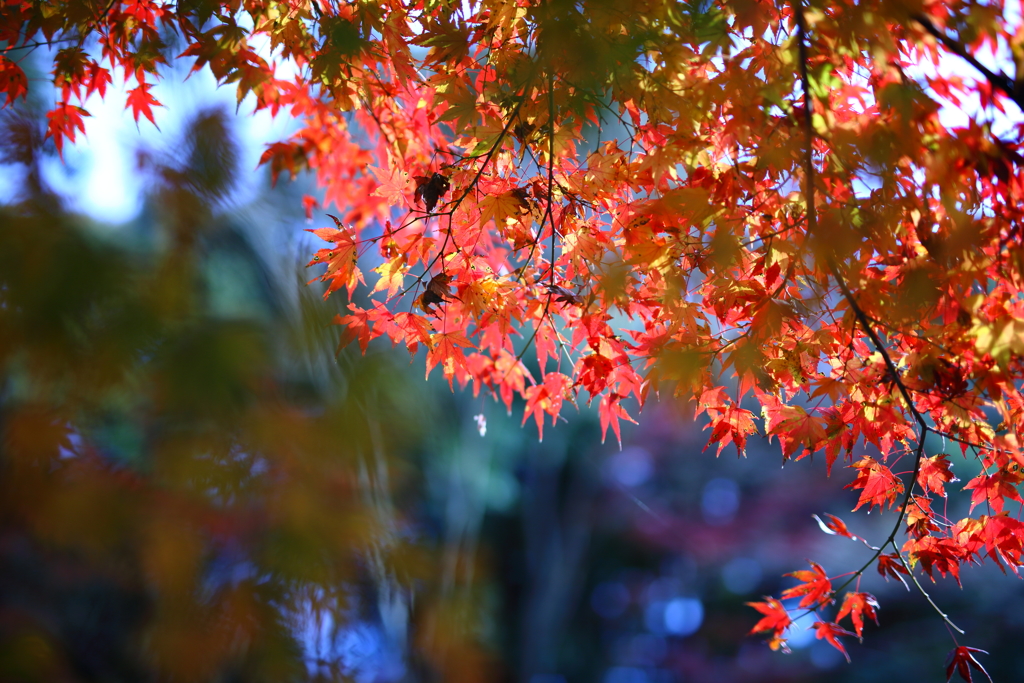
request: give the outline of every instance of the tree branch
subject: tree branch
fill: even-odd
[[[835,590],[833,594],[845,589],[853,581],[864,573],[879,557],[887,545],[895,545],[895,538],[906,516],[920,470],[927,435],[930,430],[923,416],[914,404],[912,398],[884,344],[873,328],[869,319],[856,300],[831,253],[826,252],[826,262],[829,273],[836,282],[859,324],[884,362],[886,368],[918,426],[917,442],[913,472],[905,493],[898,517],[887,539],[875,551],[872,557],[844,583]],[[806,142],[804,160],[806,213],[808,238],[813,237],[817,226],[815,202],[815,172],[812,153],[814,134],[812,119],[812,100],[810,92],[806,38],[806,24],[802,2],[797,4],[796,16],[801,77],[805,112],[804,123]],[[911,578],[925,596],[947,623],[956,628],[923,590],[911,571]],[[900,554],[901,563],[906,564]]]
[[[1024,112],[1024,93],[1018,91],[1013,80],[1002,72],[996,73],[989,69],[970,53],[964,45],[950,37],[936,26],[928,17],[922,14],[912,14],[911,19],[921,25],[925,31],[937,39],[947,50],[963,59],[984,76],[987,81],[995,88],[1001,91]]]

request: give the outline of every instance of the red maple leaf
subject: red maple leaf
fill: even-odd
[[[818,621],[811,626],[815,631],[816,638],[825,640],[844,655],[847,661],[851,661],[849,655],[842,644],[837,637],[843,635],[851,636],[856,635],[842,628],[838,624],[831,622],[824,622]]]
[[[1004,499],[1009,499],[1024,503],[1013,481],[1014,477],[1009,476],[1003,471],[998,471],[990,475],[983,473],[970,480],[964,487],[965,490],[973,490],[971,506],[971,511],[980,504],[987,503],[996,514],[1003,511]]]
[[[827,603],[831,602],[832,588],[831,582],[822,567],[816,563],[809,562],[813,570],[802,570],[786,574],[795,578],[804,583],[797,586],[784,590],[781,597],[784,599],[800,597],[799,608],[816,608]]]
[[[818,415],[809,414],[805,409],[799,406],[783,405],[776,400],[765,405],[762,411],[765,417],[765,430],[768,435],[777,437],[783,450],[783,456],[787,458],[796,453],[802,446],[805,450],[797,459],[814,452],[822,446],[827,438],[825,418]]]
[[[931,500],[919,495],[914,495],[907,504],[905,512],[905,518],[909,533],[917,537],[939,532],[940,528],[936,523],[936,517],[931,508]]]
[[[751,602],[745,603],[764,615],[751,630],[750,634],[765,632],[771,632],[773,637],[780,639],[787,628],[793,623],[789,613],[779,600],[765,595],[765,602]]]
[[[835,619],[836,623],[842,620],[845,616],[849,615],[853,624],[858,639],[862,639],[864,616],[871,618],[878,625],[877,611],[879,606],[876,598],[870,594],[862,592],[847,592]]]
[[[944,489],[946,483],[958,481],[950,470],[951,464],[943,453],[934,457],[922,458],[917,480],[926,493],[930,491],[943,497],[947,495]]]
[[[89,65],[87,74],[88,78],[88,85],[86,91],[86,98],[94,92],[99,94],[101,98],[105,97],[106,90],[107,86],[111,84],[113,79],[109,70],[101,66],[98,62],[92,61]]]
[[[984,674],[990,683],[992,682],[992,678],[974,656],[975,653],[988,654],[988,652],[980,649],[964,646],[958,646],[948,653],[946,669],[947,673],[947,683],[952,677],[954,671],[958,672],[963,680],[972,683],[971,667]]]
[[[980,542],[984,547],[991,558],[1005,571],[1003,563],[1018,574],[1018,567],[1024,563],[1024,523],[1004,512],[997,515],[983,517],[976,521],[981,528],[980,533],[975,537],[969,535],[964,545]],[[961,526],[958,524],[954,531]]]
[[[877,557],[877,568],[880,575],[887,580],[890,576],[897,579],[907,588],[907,584],[902,575],[909,575],[908,571],[901,560],[899,556],[894,554],[882,554]]]
[[[730,405],[718,411],[708,410],[712,416],[709,426],[712,430],[708,443],[703,450],[707,450],[713,442],[719,444],[716,456],[720,455],[723,449],[730,443],[735,443],[739,455],[744,455],[748,435],[757,433],[757,428],[753,421],[754,414],[749,411]]]
[[[543,420],[545,414],[551,415],[553,420],[556,420],[561,408],[562,403],[571,385],[571,381],[564,373],[550,372],[545,375],[542,383],[526,388],[524,395],[526,402],[523,420],[524,425],[530,414],[534,416],[538,429],[539,439],[543,439]]]
[[[135,122],[138,124],[140,114],[145,116],[155,127],[156,125],[151,106],[162,106],[160,102],[150,93],[151,84],[143,82],[136,87],[127,91],[127,95],[126,108],[131,108]]]
[[[870,509],[877,505],[883,509],[888,505],[894,505],[897,497],[904,489],[902,481],[894,475],[890,469],[869,456],[865,456],[856,463],[850,466],[858,471],[856,478],[845,488],[861,489],[861,494],[854,511],[867,503]]]
[[[908,561],[912,567],[919,562],[923,571],[934,581],[933,570],[937,570],[944,577],[948,574],[953,576],[959,584],[960,580],[959,575],[960,565],[967,557],[967,552],[963,545],[950,538],[938,538],[928,535],[920,538],[913,538],[907,541],[902,548],[903,552],[907,554]]]
[[[381,333],[374,334],[371,326],[370,319],[371,312],[349,303],[350,314],[345,316],[336,315],[332,322],[343,326],[343,333],[337,349],[338,353],[353,340],[358,340],[361,351],[365,353],[371,339]]]
[[[57,106],[53,111],[46,113],[49,120],[47,136],[52,136],[59,155],[62,157],[63,142],[65,137],[74,143],[77,132],[85,132],[83,117],[91,115],[81,107],[65,103]]]
[[[328,214],[335,224],[335,228],[326,228],[306,229],[324,240],[333,243],[332,247],[319,249],[306,267],[327,264],[327,269],[318,279],[329,283],[324,295],[325,298],[338,289],[345,287],[351,296],[358,284],[363,282],[363,275],[357,266],[359,242],[353,230],[344,226],[340,219],[335,216]]]
[[[4,108],[12,104],[19,97],[26,98],[28,93],[28,82],[25,74],[21,67],[4,56],[0,54],[0,93],[6,94],[6,99],[0,108]]]
[[[314,209],[319,208],[319,203],[317,199],[307,194],[302,196],[302,202],[307,222],[311,222]]]
[[[838,535],[858,541],[858,537],[849,531],[845,522],[836,516],[828,513],[823,513],[827,520],[823,520],[816,514],[811,516],[816,520],[823,531],[831,535]]]
[[[607,393],[602,397],[599,407],[599,417],[602,433],[602,442],[603,444],[609,426],[611,426],[620,448],[622,447],[622,443],[619,419],[623,419],[636,424],[636,422],[625,410],[621,405],[621,400],[623,397],[615,393]]]
[[[412,354],[416,352],[421,343],[429,348],[433,347],[431,341],[433,332],[433,328],[430,321],[426,317],[406,312],[399,312],[393,317],[394,325],[390,335],[397,342],[404,342],[408,351]]]

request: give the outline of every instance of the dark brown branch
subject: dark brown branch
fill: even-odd
[[[51,46],[64,43],[77,42],[80,48],[86,39],[94,30],[98,29],[100,24],[108,18],[118,0],[110,0],[101,14],[91,26],[87,26],[86,30],[75,37],[69,36],[61,38],[41,40],[17,45],[10,45],[0,50],[0,54],[5,54],[11,51],[25,49],[34,50],[39,47],[47,46]]]
[[[930,429],[921,413],[914,404],[911,396],[885,346],[856,300],[831,253],[825,252],[828,271],[839,287],[845,299],[853,312],[858,324],[862,328],[876,350],[882,357],[887,370],[919,428],[914,456],[914,467],[911,478],[907,486],[898,517],[888,537],[860,569],[853,573],[847,581],[834,590],[833,595],[843,590],[864,573],[877,559],[889,544],[896,548],[895,539],[907,514],[924,455],[925,441]],[[816,223],[815,192],[815,172],[812,153],[814,137],[808,63],[806,27],[802,3],[798,3],[795,13],[798,31],[798,44],[805,113],[804,120],[806,143],[804,159],[806,188],[805,193],[808,238],[815,236]],[[911,572],[911,579],[948,625],[957,628],[931,599]],[[906,566],[905,561],[897,548],[901,563]]]
[[[815,170],[813,162],[813,141],[815,137],[812,119],[813,102],[811,97],[807,47],[806,24],[803,14],[802,4],[798,4],[796,19],[798,31],[798,44],[805,115],[803,120],[806,139],[804,159],[806,216],[808,238],[816,238],[817,221],[815,201]],[[900,392],[909,410],[921,429],[921,438],[928,428],[923,416],[916,408],[908,390],[900,377],[898,370],[881,340],[871,325],[870,321],[858,304],[841,273],[835,260],[831,254],[827,254],[826,261],[828,269],[855,315],[858,322],[882,358],[888,371]]]
[[[844,279],[834,259],[829,256],[827,263],[830,273],[837,283],[844,297],[850,306],[858,322],[869,338],[876,350],[882,357],[888,373],[897,387],[909,410],[921,429],[921,434],[919,438],[923,438],[924,433],[929,430],[922,414],[918,411],[913,402],[908,389],[902,380],[895,364],[881,340],[870,324],[868,317],[860,307]]]
[[[548,85],[549,121],[549,149],[547,188],[548,196],[547,200],[546,213],[550,223],[551,233],[550,262],[549,266],[550,270],[549,283],[552,288],[555,284],[555,264],[556,228],[553,213],[554,191],[553,167],[554,159],[555,119],[554,96],[553,88],[554,82],[554,76],[549,74]]]
[[[1002,72],[997,73],[992,71],[971,54],[963,44],[953,39],[940,29],[926,16],[922,14],[912,14],[911,19],[921,25],[925,31],[937,39],[947,50],[963,59],[984,76],[987,81],[995,88],[1001,91],[1024,112],[1024,92],[1020,92],[1012,79]]]
[[[810,92],[810,82],[808,68],[808,52],[806,42],[806,23],[804,15],[802,2],[799,2],[795,11],[798,30],[798,46],[800,62],[801,81],[804,104],[804,116],[803,121],[806,139],[806,144],[804,152],[805,191],[807,230],[809,238],[817,233],[817,221],[815,203],[815,171],[813,163],[813,145],[814,135],[812,115],[813,104]]]
[[[859,569],[852,574],[850,578],[833,591],[833,594],[838,594],[864,573],[877,559],[882,553],[886,546],[891,544],[895,548],[895,538],[907,513],[907,509],[912,498],[912,490],[918,476],[922,459],[924,442],[927,432],[923,432],[915,450],[915,466],[911,482],[907,489],[901,508],[899,517],[888,538],[877,548],[870,546],[875,552]],[[897,555],[905,566],[905,562],[897,547]],[[946,620],[946,615],[936,607],[939,614]],[[922,589],[922,593],[931,601],[930,597]]]

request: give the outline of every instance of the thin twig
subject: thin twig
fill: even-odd
[[[953,623],[950,619],[947,614],[943,612],[925,590],[903,557],[899,549],[896,545],[894,541],[889,541],[893,548],[902,565],[919,591],[926,599],[947,625],[962,635],[966,632]]]

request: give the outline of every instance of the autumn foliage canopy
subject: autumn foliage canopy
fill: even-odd
[[[56,99],[46,116],[56,151],[85,131],[86,98],[124,80],[133,117],[152,119],[160,103],[151,89],[172,61],[207,70],[260,109],[299,120],[297,133],[268,147],[262,158],[275,178],[313,171],[324,194],[305,203],[329,211],[333,222],[311,230],[322,242],[309,262],[328,295],[347,297],[347,314],[337,318],[342,342],[366,347],[378,336],[425,356],[426,369],[522,412],[539,429],[585,404],[596,404],[602,428],[615,434],[654,396],[678,397],[707,422],[715,451],[743,450],[754,433],[777,439],[783,460],[822,456],[831,471],[850,466],[858,510],[894,510],[889,538],[868,540],[865,566],[835,577],[813,562],[782,595],[817,613],[816,635],[837,647],[878,617],[878,602],[856,587],[865,570],[908,583],[959,575],[965,566],[989,561],[1013,573],[1024,560],[1024,524],[1018,519],[1024,450],[1024,161],[1019,146],[1024,88],[1024,30],[1006,18],[1002,1],[876,0],[853,2],[510,0],[339,2],[335,0],[5,0],[0,31],[0,88],[15,108],[31,88],[19,61],[31,47],[50,47]],[[753,604],[773,648],[784,648],[791,615],[776,597]],[[948,670],[968,677],[980,666],[969,648],[956,644]],[[981,460],[982,474],[959,483],[950,467],[960,456]],[[944,516],[946,496],[969,496],[971,514],[960,520]],[[853,537],[842,520],[830,516],[820,522],[829,533]]]

